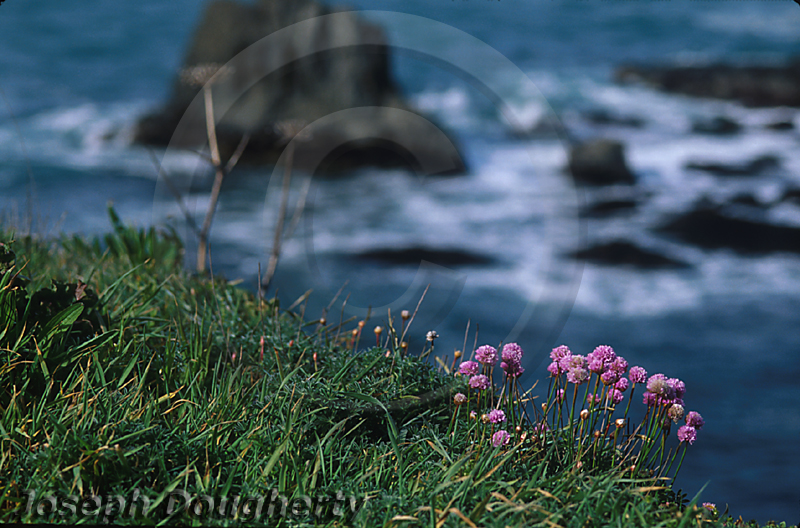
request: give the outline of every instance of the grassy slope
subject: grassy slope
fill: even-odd
[[[0,521],[75,522],[68,505],[92,511],[78,497],[140,494],[155,509],[146,517],[110,509],[86,518],[89,522],[146,523],[167,522],[237,524],[254,516],[240,506],[237,516],[206,512],[200,519],[183,509],[169,516],[170,492],[184,491],[193,496],[224,497],[267,496],[259,524],[391,526],[671,526],[720,525],[702,508],[666,490],[654,490],[650,480],[625,479],[609,470],[578,470],[555,455],[552,446],[528,440],[493,449],[481,425],[460,413],[452,436],[452,393],[465,387],[463,380],[436,371],[415,357],[398,357],[392,331],[385,347],[356,350],[355,344],[336,336],[351,335],[332,324],[306,323],[299,316],[219,280],[200,280],[181,269],[179,240],[166,236],[135,231],[117,224],[115,233],[94,244],[67,238],[53,244],[29,239],[14,242],[18,267],[30,280],[26,297],[6,281],[0,289],[0,300],[17,299],[18,315],[5,303],[0,321],[0,491]],[[26,303],[32,293],[49,285],[50,278],[76,283],[62,287],[63,297],[52,295]],[[60,497],[61,517],[38,499],[30,503],[29,488]],[[74,297],[78,278],[88,283],[80,304]],[[421,405],[412,397],[433,392],[437,397]],[[277,515],[282,495],[289,501],[288,515]],[[274,516],[268,517],[269,498],[276,496]],[[310,496],[312,516],[307,505],[293,499]]]

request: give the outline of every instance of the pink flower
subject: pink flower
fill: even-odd
[[[488,377],[485,375],[475,375],[470,378],[469,383],[470,388],[481,390],[485,390],[489,388],[490,384]]]
[[[685,418],[687,425],[699,430],[703,427],[705,423],[701,415],[694,411],[692,411],[687,414]]]
[[[647,378],[647,373],[645,369],[639,366],[635,366],[630,368],[629,375],[630,381],[635,384],[638,383],[644,383]]]
[[[629,383],[627,378],[621,378],[615,383],[615,388],[620,391],[623,392],[627,390],[629,386]]]
[[[562,345],[558,347],[553,349],[552,350],[550,356],[553,361],[557,362],[566,357],[572,355],[570,349],[566,345]]]
[[[556,391],[556,400],[560,402],[564,400],[564,397],[565,393],[564,389],[560,389]]]
[[[505,362],[501,362],[501,367],[505,372],[506,375],[512,377],[517,377],[524,373],[525,369],[521,367],[519,363],[512,363],[510,364]]]
[[[494,366],[497,360],[497,350],[493,347],[489,345],[483,345],[476,350],[475,355],[475,359],[480,363],[485,365]]]
[[[454,397],[454,402],[456,405],[460,405],[466,402],[467,401],[467,397],[462,393],[457,393]]]
[[[550,372],[551,376],[555,377],[561,374],[563,371],[560,366],[558,361],[553,361],[547,368],[548,372]]]
[[[616,354],[610,346],[600,345],[593,350],[587,357],[589,370],[596,373],[602,373],[606,371],[614,361],[616,358]]]
[[[654,406],[657,402],[657,395],[653,393],[649,392],[645,392],[644,395],[643,399],[643,403],[649,407],[650,407]]]
[[[577,385],[581,384],[589,379],[589,372],[584,368],[577,367],[579,368],[574,368],[567,371],[567,378],[568,382],[573,383]]]
[[[478,374],[480,366],[477,362],[473,361],[463,361],[459,366],[459,370],[460,374],[464,375],[468,375],[470,376]]]
[[[503,360],[509,363],[520,363],[523,355],[523,351],[521,347],[516,343],[509,343],[503,346],[501,355]]]
[[[617,356],[613,362],[611,363],[610,368],[616,372],[621,376],[628,370],[628,363],[622,356]]]
[[[614,385],[619,381],[620,377],[619,373],[613,370],[607,370],[601,374],[601,379],[604,385]]]
[[[595,403],[599,403],[599,396],[596,394],[588,394],[586,398],[587,403],[591,404]]]
[[[495,447],[500,447],[501,445],[505,445],[509,443],[510,437],[507,431],[501,429],[492,435],[492,445]]]
[[[503,410],[497,409],[492,409],[488,414],[488,421],[495,424],[506,421],[506,416]]]
[[[585,368],[587,364],[586,358],[580,355],[572,355],[561,359],[558,363],[562,371],[567,371],[571,369],[580,368]]]
[[[677,398],[681,398],[684,396],[686,388],[684,382],[676,378],[671,378],[666,381],[674,390]]]
[[[607,399],[613,402],[614,406],[618,404],[623,400],[624,396],[622,392],[616,389],[610,389],[607,395]]]
[[[681,443],[688,442],[691,446],[696,439],[696,429],[690,425],[686,425],[679,428],[677,434],[678,438]]]

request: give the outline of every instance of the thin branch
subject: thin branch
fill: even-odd
[[[267,271],[264,280],[264,289],[267,290],[276,270],[281,250],[281,244],[288,200],[292,172],[292,168],[294,153],[294,143],[289,143],[287,150],[287,155],[285,164],[282,191],[282,195],[275,230],[273,244]]]

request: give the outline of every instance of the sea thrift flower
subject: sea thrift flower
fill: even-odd
[[[593,372],[601,374],[610,368],[610,366],[616,358],[616,354],[610,346],[602,345],[595,348],[594,351],[587,356],[588,368]]]
[[[629,377],[630,381],[635,384],[638,383],[644,383],[647,378],[647,373],[645,369],[639,366],[635,366],[630,368]]]
[[[550,356],[553,361],[557,362],[566,357],[572,355],[570,349],[566,345],[562,345],[558,347],[553,349],[552,350]]]
[[[560,402],[564,400],[564,397],[565,393],[564,389],[560,389],[556,391],[556,400]]]
[[[488,377],[485,375],[475,375],[470,378],[469,383],[470,388],[481,390],[485,390],[489,388],[490,384]]]
[[[685,387],[685,383],[679,379],[675,378],[667,379],[668,384],[675,390],[676,396],[677,398],[681,398],[684,396],[686,388]]]
[[[577,368],[585,368],[587,364],[586,358],[580,355],[572,355],[564,358],[558,361],[561,370],[566,371]]]
[[[513,363],[509,364],[505,362],[501,362],[501,367],[504,371],[507,376],[513,377],[517,377],[524,373],[525,369],[521,367],[519,363]]]
[[[563,372],[558,361],[553,361],[547,368],[548,372],[550,372],[551,376],[555,377],[559,375]]]
[[[643,399],[643,403],[649,407],[650,407],[654,406],[657,402],[657,395],[653,393],[649,392],[645,392],[644,395]]]
[[[506,430],[500,430],[492,435],[492,445],[495,447],[500,447],[501,445],[505,445],[509,443],[510,436]]]
[[[587,403],[591,404],[598,403],[599,401],[599,396],[596,394],[588,394],[586,398]]]
[[[462,393],[457,393],[454,397],[454,402],[456,405],[460,405],[466,402],[467,401],[467,397]]]
[[[684,407],[679,404],[674,404],[668,409],[667,413],[670,419],[676,424],[684,415]]]
[[[520,363],[523,355],[523,351],[521,347],[516,343],[509,343],[503,346],[501,355],[503,360],[509,363]]]
[[[573,383],[577,385],[581,384],[589,379],[589,372],[584,368],[574,368],[567,371],[567,378],[568,382]]]
[[[686,421],[687,425],[699,430],[703,427],[705,422],[700,414],[694,411],[690,411],[686,416]]]
[[[621,378],[615,383],[615,388],[620,391],[623,392],[627,390],[629,386],[629,383],[627,378]]]
[[[618,404],[625,398],[622,392],[616,389],[610,389],[607,395],[607,399],[613,402],[614,406]]]
[[[474,411],[470,411],[470,415],[469,413],[470,419],[476,419],[477,417],[477,412],[473,410]]]
[[[488,414],[488,421],[494,424],[506,421],[506,416],[503,410],[497,409],[492,409]]]
[[[604,385],[614,385],[618,380],[619,382],[620,377],[619,373],[613,370],[607,370],[601,374],[601,379]]]
[[[696,439],[696,430],[693,426],[686,425],[679,428],[677,434],[678,438],[681,443],[688,442],[691,446]]]
[[[497,360],[497,350],[493,347],[489,345],[483,345],[476,350],[475,355],[475,359],[480,363],[485,365],[494,366]]]
[[[622,356],[617,356],[610,366],[610,369],[616,372],[621,376],[628,370],[628,363]]]
[[[647,390],[650,392],[668,400],[675,398],[676,394],[674,388],[670,386],[667,380],[663,374],[656,374],[651,376],[647,383]]]
[[[480,366],[477,362],[473,361],[463,361],[459,366],[459,373],[463,375],[468,375],[470,376],[478,374]]]

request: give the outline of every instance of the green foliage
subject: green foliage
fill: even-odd
[[[420,358],[403,356],[391,331],[387,346],[358,351],[355,343],[336,336],[352,334],[332,325],[306,323],[297,314],[282,310],[276,300],[262,301],[218,278],[200,279],[183,271],[169,235],[123,228],[117,218],[114,234],[95,241],[65,238],[54,244],[28,238],[13,243],[26,262],[20,262],[7,245],[0,245],[0,395],[0,519],[4,521],[72,523],[80,521],[128,524],[241,524],[248,514],[243,507],[221,516],[205,507],[200,517],[182,509],[169,513],[169,504],[180,489],[193,497],[278,496],[290,501],[306,496],[333,499],[319,504],[321,515],[263,515],[260,523],[283,526],[682,526],[721,526],[706,509],[648,478],[621,477],[612,471],[581,471],[559,457],[558,444],[530,439],[500,449],[476,440],[477,421],[470,422],[452,402],[453,391],[463,388],[463,380],[442,374]],[[117,495],[140,498],[138,509],[100,511],[96,516],[81,516],[81,500]],[[38,499],[49,494],[77,507],[77,513],[53,511]],[[461,413],[458,427],[451,428],[454,413]],[[149,501],[150,511],[143,516],[143,500]]]

